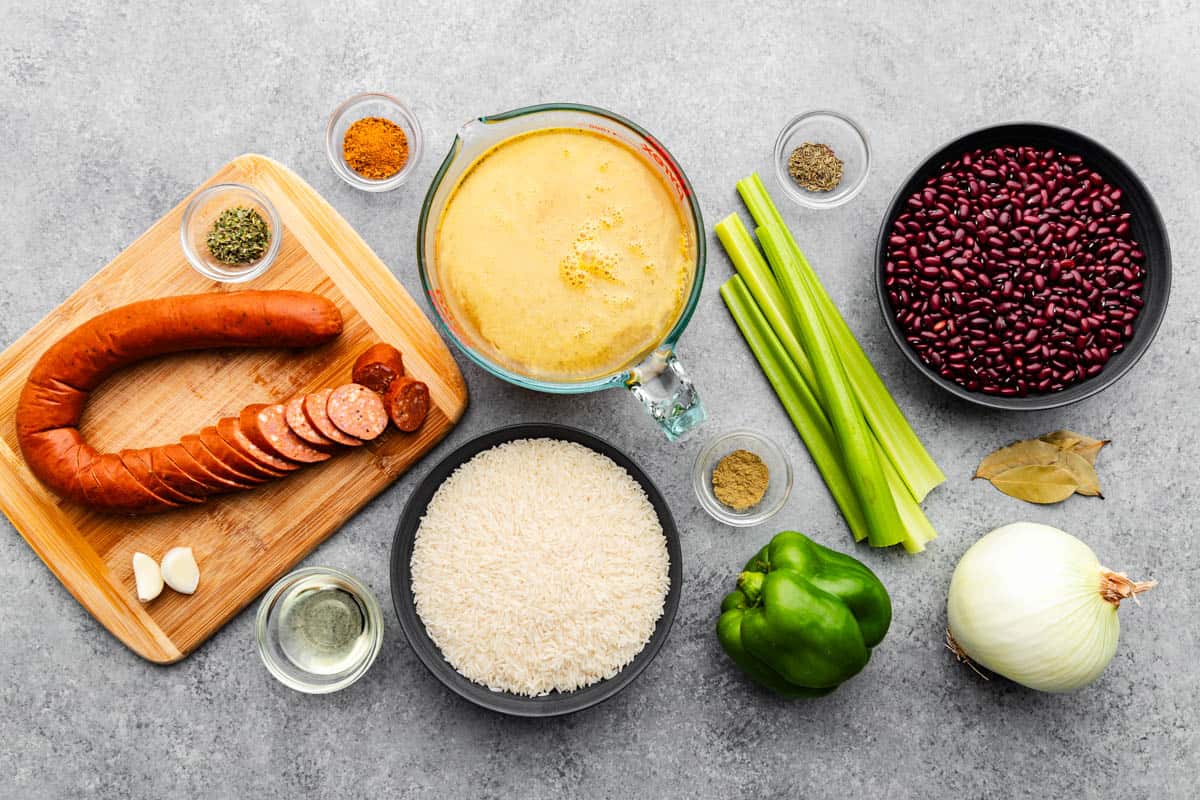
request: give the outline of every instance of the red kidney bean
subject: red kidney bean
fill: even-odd
[[[1025,147],[1008,146],[973,151],[948,162],[908,198],[890,228],[884,272],[888,298],[907,340],[920,357],[945,376],[970,390],[1005,396],[1055,392],[1100,373],[1106,363],[1134,334],[1137,314],[1144,305],[1144,252],[1133,238],[1132,213],[1122,207],[1123,193],[1109,184],[1078,155]]]

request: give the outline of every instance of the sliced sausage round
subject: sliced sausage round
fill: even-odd
[[[328,416],[327,409],[328,401],[334,390],[329,387],[313,394],[309,394],[305,397],[303,409],[308,422],[325,437],[344,445],[351,446],[359,446],[365,443],[362,440],[344,433],[335,426]]]
[[[181,446],[198,462],[206,469],[223,480],[237,484],[238,488],[247,489],[263,483],[266,479],[246,471],[238,470],[235,465],[227,464],[206,444],[201,436],[196,434],[189,434],[181,438]]]
[[[428,413],[430,402],[428,386],[421,381],[405,376],[393,382],[384,398],[387,415],[400,431],[415,432],[423,423]]]
[[[256,462],[236,448],[221,435],[217,427],[210,426],[201,430],[200,437],[205,446],[224,464],[233,469],[256,478],[260,483],[280,477],[284,474],[264,466]]]
[[[252,484],[227,479],[222,477],[209,469],[200,461],[181,443],[163,446],[162,451],[163,456],[169,460],[182,472],[198,483],[208,488],[211,494],[219,494],[252,487]]]
[[[151,468],[165,480],[170,477],[169,483],[179,486],[181,491],[196,496],[206,496],[219,493],[227,489],[203,472],[177,443],[154,448],[150,454]],[[181,459],[187,459],[183,462],[187,466],[181,465]]]
[[[225,417],[218,421],[217,428],[219,435],[243,455],[251,459],[261,466],[281,477],[300,467],[302,465],[272,455],[256,445],[246,436],[237,419],[232,417]]]
[[[106,511],[123,512],[131,514],[149,513],[181,507],[182,503],[169,499],[151,491],[138,481],[117,453],[105,453],[96,457],[88,467],[93,480],[84,485],[92,487],[89,494],[93,503],[104,507]]]
[[[312,447],[293,433],[287,424],[285,407],[281,404],[271,405],[250,405],[243,410],[239,418],[239,427],[251,441],[267,452],[285,459],[302,463],[317,463],[328,459],[330,454]]]
[[[96,458],[95,454],[85,452],[81,449],[77,454],[79,488],[85,503],[94,504],[98,502],[99,485],[93,469]]]
[[[201,498],[193,496],[176,489],[168,484],[152,470],[147,450],[139,450],[125,449],[120,451],[121,460],[138,481],[153,494],[180,504],[191,504],[204,502]]]
[[[355,361],[352,372],[352,382],[365,386],[378,394],[383,395],[394,380],[405,374],[402,354],[398,349],[388,343],[378,343],[365,350]]]
[[[164,447],[153,447],[142,450],[153,474],[171,488],[190,496],[200,498],[213,494],[214,490],[206,484],[196,480],[167,457]]]
[[[285,407],[285,417],[288,427],[302,440],[319,449],[332,449],[336,447],[337,443],[321,434],[308,420],[304,411],[305,395],[298,395],[290,399]]]
[[[337,387],[331,394],[327,402],[326,411],[333,424],[344,433],[362,440],[374,440],[387,428],[388,417],[382,400],[379,395],[361,384],[352,383]]]
[[[176,505],[184,505],[190,503],[200,503],[197,499],[171,488],[161,481],[150,469],[150,463],[146,462],[143,453],[136,450],[123,450],[118,453],[122,463],[138,483],[148,492],[161,500],[167,500]]]

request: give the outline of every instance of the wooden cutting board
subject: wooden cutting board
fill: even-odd
[[[185,657],[320,543],[445,436],[464,413],[468,395],[461,375],[438,333],[397,280],[341,216],[296,174],[266,157],[245,154],[225,166],[196,191],[221,182],[247,183],[263,192],[277,208],[285,230],[277,260],[263,277],[237,287],[212,282],[191,270],[179,246],[179,226],[188,197],[0,356],[0,507],[29,544],[78,601],[125,645],[152,662],[170,663]],[[251,491],[211,499],[203,505],[146,517],[107,516],[57,497],[32,476],[20,454],[12,421],[20,390],[34,362],[53,341],[95,314],[135,300],[241,288],[305,290],[334,300],[345,319],[344,333],[331,344],[308,350],[201,351],[148,360],[116,374],[93,394],[80,426],[87,440],[101,451],[169,443],[251,403],[279,401],[295,394],[349,381],[353,359],[370,343],[388,341],[402,350],[408,373],[429,384],[432,406],[424,426],[412,435],[390,429],[380,440]],[[203,575],[197,592],[190,597],[168,590],[145,606],[136,597],[130,557],[139,550],[157,558],[176,545],[192,547]]]

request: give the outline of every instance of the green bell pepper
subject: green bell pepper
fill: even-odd
[[[883,639],[891,622],[891,601],[882,583],[865,565],[851,557],[817,544],[799,532],[784,530],[748,562],[738,579],[736,590],[725,596],[716,629],[722,646],[740,668],[754,680],[780,694],[791,697],[814,697],[827,694],[865,667],[873,647]]]

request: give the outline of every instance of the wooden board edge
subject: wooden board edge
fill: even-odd
[[[110,633],[133,652],[151,662],[162,664],[175,663],[185,655],[168,637],[124,585],[114,579],[107,566],[87,544],[68,547],[54,546],[57,539],[48,532],[70,528],[55,501],[39,484],[35,491],[23,476],[23,461],[4,443],[0,441],[0,479],[5,484],[0,495],[0,509],[43,563],[84,609]],[[136,620],[138,625],[118,625],[129,616]],[[52,550],[56,557],[49,557]]]
[[[434,401],[452,422],[457,423],[465,413],[468,403],[468,392],[465,380],[446,343],[433,323],[386,265],[336,209],[297,174],[284,165],[264,155],[250,153],[235,158],[231,163],[259,179],[272,181],[281,192],[271,193],[278,204],[278,195],[287,190],[301,194],[304,202],[317,208],[336,231],[316,231],[309,216],[297,213],[288,229],[314,259],[320,252],[329,257],[318,261],[339,289],[375,331],[395,329],[399,319],[419,319],[424,330],[409,330],[407,338],[413,341],[426,340],[430,351],[414,355],[426,363],[427,371],[423,377],[429,384]],[[353,250],[332,249],[329,238],[330,232]],[[379,293],[364,291],[370,285],[381,285],[395,290]]]

